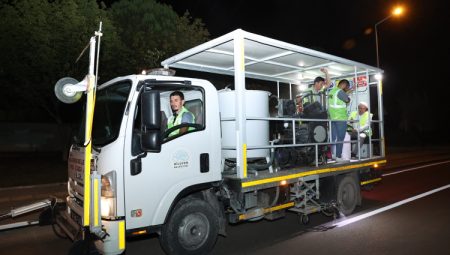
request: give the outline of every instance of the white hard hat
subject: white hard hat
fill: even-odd
[[[368,108],[368,104],[365,102],[362,101],[358,104],[361,105],[362,105],[366,107],[367,110]]]

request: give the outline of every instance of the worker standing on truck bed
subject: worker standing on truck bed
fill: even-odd
[[[346,130],[347,125],[346,120],[348,119],[347,114],[347,105],[350,101],[349,96],[344,91],[349,85],[349,81],[343,78],[336,87],[332,88],[328,95],[329,113],[330,119],[332,120],[331,124],[332,132],[332,142],[341,142],[344,141]],[[336,146],[336,163],[345,162],[342,158],[342,152],[343,144],[339,143]]]
[[[170,104],[173,114],[169,119],[167,128],[169,129],[175,126],[185,123],[195,123],[195,119],[193,114],[187,110],[184,106],[184,94],[180,91],[175,91],[170,94]],[[168,137],[176,135],[182,134],[188,131],[189,127],[182,127],[170,133]]]

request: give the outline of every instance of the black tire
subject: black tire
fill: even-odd
[[[337,200],[339,211],[346,216],[350,215],[354,210],[359,200],[360,193],[356,182],[356,178],[348,175],[341,179],[338,186],[337,195]]]
[[[300,219],[302,224],[305,225],[309,224],[310,220],[308,215],[307,214],[303,214],[299,217],[301,217]]]
[[[160,239],[160,244],[166,253],[176,255],[181,254],[185,255],[192,254],[208,254],[214,246],[217,239],[219,227],[219,218],[213,208],[205,201],[195,198],[190,197],[180,200],[174,209],[168,221],[162,228]]]

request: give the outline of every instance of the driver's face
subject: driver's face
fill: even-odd
[[[177,112],[178,113],[181,109],[184,103],[184,99],[183,101],[180,96],[176,95],[170,97],[170,105],[173,112]]]

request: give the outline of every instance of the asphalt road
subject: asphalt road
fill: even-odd
[[[450,185],[450,154],[444,153],[437,159],[435,154],[417,152],[406,152],[392,157],[390,163],[398,167],[385,170],[385,176],[382,182],[369,192],[363,192],[363,203],[349,219],[375,212],[381,209],[443,186],[442,190],[389,209],[342,227],[334,227],[334,225],[347,219],[341,218],[334,220],[320,214],[312,215],[310,223],[306,226],[301,224],[295,214],[290,213],[283,219],[271,222],[263,221],[238,224],[227,228],[228,237],[219,237],[213,254],[332,254],[450,254],[450,188],[445,185]],[[0,232],[0,254],[66,254],[71,244],[68,240],[61,240],[53,234],[51,227],[34,226]],[[131,240],[127,241],[127,254],[163,254],[156,236],[143,239]],[[0,211],[7,206],[15,206],[26,201],[0,201]],[[36,218],[35,213],[19,219],[26,220]],[[396,162],[402,162],[400,167]],[[3,220],[0,224],[7,223]]]

